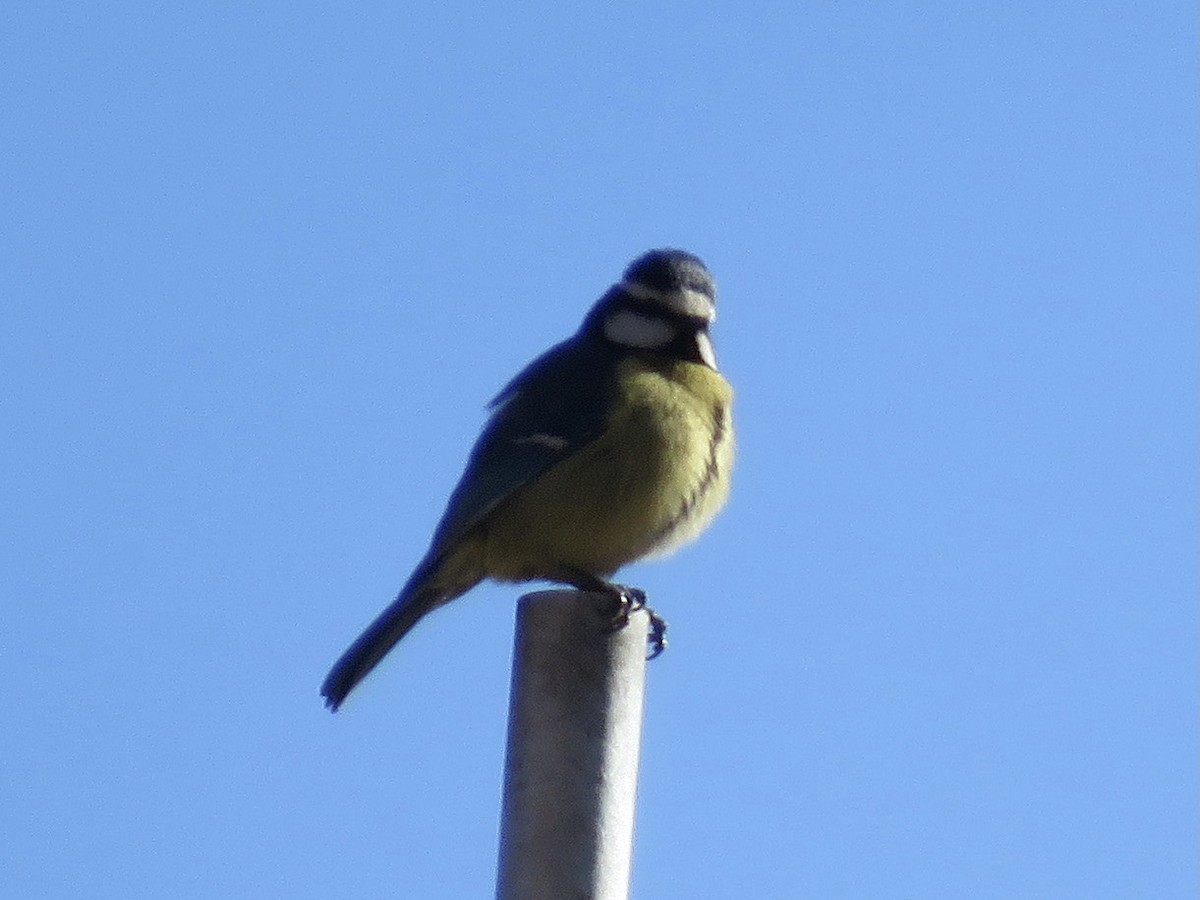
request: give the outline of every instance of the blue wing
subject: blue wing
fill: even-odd
[[[494,412],[472,451],[465,470],[452,495],[431,543],[429,559],[437,558],[512,493],[598,437],[606,428],[612,380],[605,370],[615,365],[611,357],[582,337],[558,345],[526,367],[491,401]]]
[[[496,506],[515,491],[601,435],[606,425],[613,358],[584,337],[557,346],[522,371],[493,402],[494,413],[472,452],[462,478],[453,493],[427,553],[393,603],[377,617],[335,663],[321,688],[329,708],[336,710],[351,690],[426,613],[455,595],[434,578],[443,556]],[[458,585],[457,593],[471,585]]]

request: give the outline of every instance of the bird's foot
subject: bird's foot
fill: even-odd
[[[611,604],[611,614],[610,629],[614,631],[624,628],[628,623],[630,615],[646,607],[646,593],[640,589],[612,583],[607,586],[604,592],[608,597]]]
[[[667,646],[666,634],[667,622],[647,605],[645,592],[640,589],[617,584],[610,584],[605,592],[613,599],[612,617],[610,621],[610,629],[614,631],[626,627],[632,614],[643,609],[647,612],[650,621],[647,639],[647,660],[651,660],[659,656]]]
[[[652,660],[658,657],[667,647],[666,631],[667,627],[667,622],[651,608],[645,607],[650,619],[650,625],[647,640],[647,660]]]
[[[617,584],[581,570],[567,569],[568,575],[564,580],[583,591],[603,595],[609,604],[600,614],[609,616],[609,627],[612,632],[625,627],[633,613],[645,608],[650,620],[647,641],[647,661],[658,657],[667,646],[666,633],[668,623],[646,604],[646,593],[641,589]]]

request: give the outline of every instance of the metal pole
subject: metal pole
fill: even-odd
[[[629,891],[644,690],[648,616],[644,610],[633,614],[627,627],[611,630],[601,610],[604,596],[561,589],[522,596],[518,605],[497,884],[497,900],[624,900]]]

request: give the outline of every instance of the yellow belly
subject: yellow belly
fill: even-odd
[[[515,581],[559,577],[563,566],[606,577],[628,562],[647,555],[666,553],[695,538],[726,501],[733,450],[730,388],[723,378],[703,365],[679,362],[655,370],[631,362],[618,374],[622,397],[604,435],[514,493],[489,514],[475,536],[485,574],[493,578]]]

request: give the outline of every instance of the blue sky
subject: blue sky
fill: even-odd
[[[0,871],[12,897],[487,897],[493,885],[515,586],[483,586],[422,624],[336,717],[323,711],[316,689],[330,662],[386,603],[420,557],[493,393],[529,358],[573,331],[587,306],[647,247],[682,246],[705,258],[721,286],[717,355],[736,388],[740,453],[731,505],[702,541],[668,561],[627,569],[671,624],[671,649],[650,668],[633,888],[639,898],[815,897],[1192,897],[1197,882],[1196,20],[1191,5],[1078,3],[622,4],[582,12],[565,5],[10,3],[0,15],[0,242],[3,543],[0,570]]]

